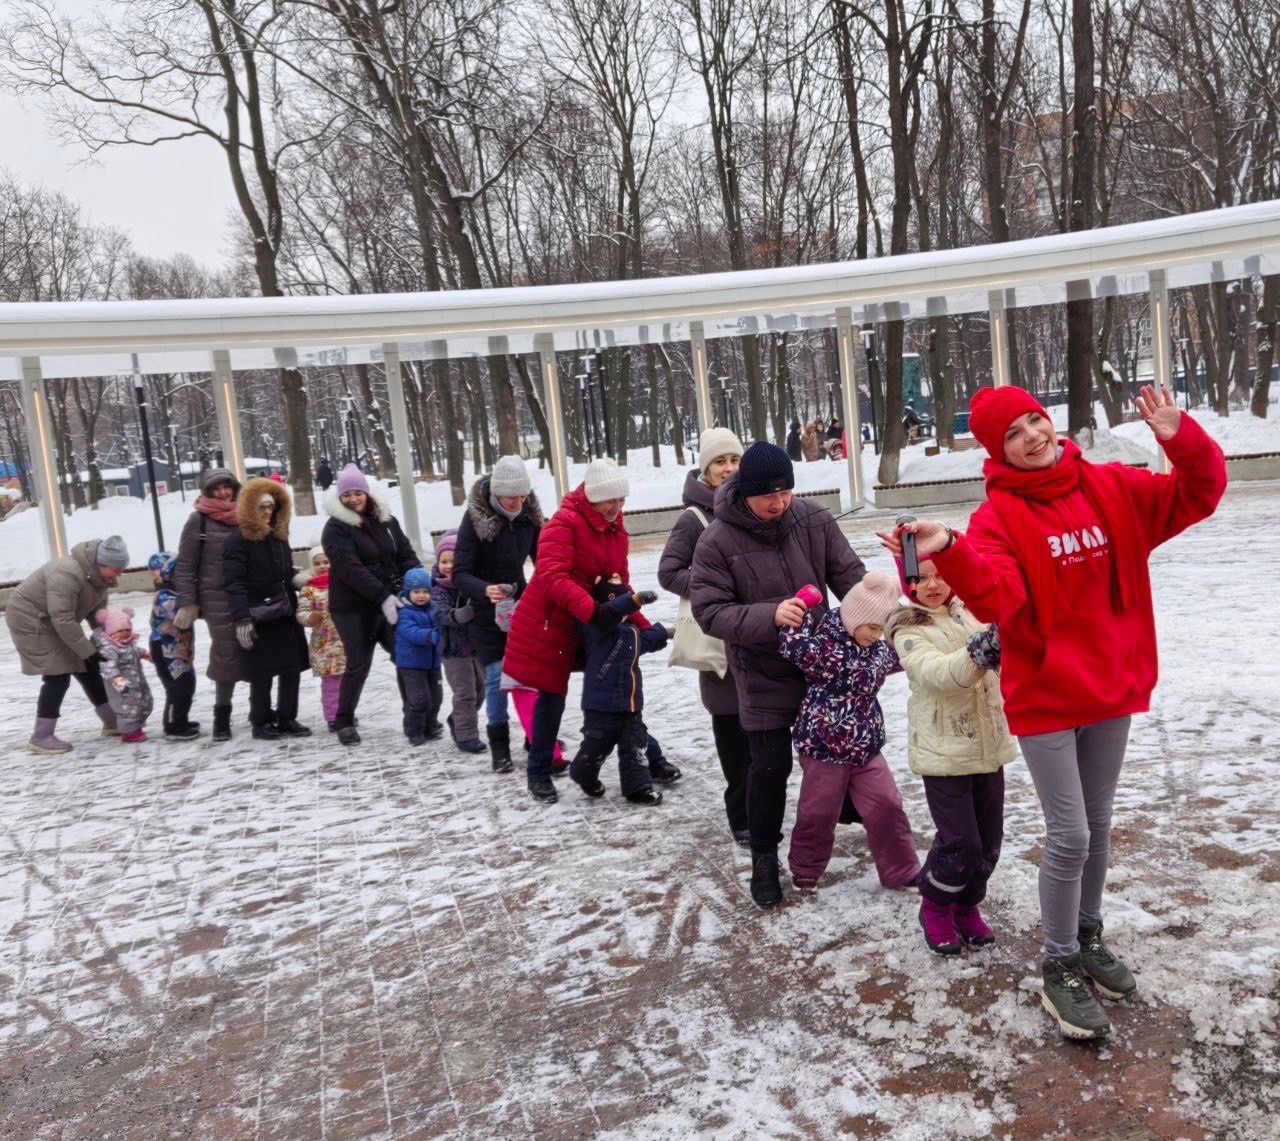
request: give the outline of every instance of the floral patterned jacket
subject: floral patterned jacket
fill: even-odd
[[[793,743],[798,754],[829,763],[862,767],[882,750],[886,739],[883,715],[876,696],[887,676],[902,669],[895,651],[882,640],[866,648],[859,646],[843,625],[839,609],[833,609],[816,621],[814,611],[808,611],[800,627],[779,629],[779,651],[800,669],[809,685],[793,729]]]
[[[339,676],[345,673],[346,663],[344,648],[328,607],[328,575],[309,576],[304,573],[295,578],[295,585],[300,585],[298,607],[296,618],[300,625],[311,630],[309,645],[309,658],[313,674],[318,677]]]

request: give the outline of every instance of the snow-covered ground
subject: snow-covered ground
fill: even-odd
[[[289,747],[254,747],[239,717],[233,743],[128,747],[93,736],[94,718],[73,686],[60,727],[77,745],[68,757],[36,760],[22,753],[38,682],[22,676],[0,625],[0,782],[6,791],[0,864],[0,1110],[12,1135],[625,1137],[882,1135],[903,1138],[1084,1136],[1274,1138],[1280,1102],[1280,667],[1267,582],[1276,562],[1280,485],[1233,485],[1216,517],[1162,547],[1152,559],[1163,672],[1150,714],[1136,718],[1119,797],[1106,914],[1110,945],[1140,971],[1141,1001],[1110,1009],[1117,1033],[1102,1049],[1063,1045],[1038,1005],[1036,868],[1041,815],[1023,764],[1009,766],[1005,845],[987,907],[1001,940],[995,950],[945,962],[927,953],[915,921],[917,898],[879,889],[860,829],[846,828],[818,897],[761,914],[747,897],[748,860],[726,835],[710,727],[691,674],[646,658],[647,721],[686,775],[657,810],[627,807],[606,769],[607,798],[589,802],[569,786],[552,808],[528,800],[520,773],[503,779],[446,746],[404,747],[391,671],[379,659],[360,711],[363,746],[344,751],[325,733]],[[905,767],[905,682],[897,677],[884,688],[888,749],[922,854],[932,834],[920,784]],[[858,517],[847,532],[870,566],[889,567],[871,535],[879,520]],[[654,587],[659,543],[645,543],[633,554],[633,581]],[[306,679],[302,718],[320,725],[317,682]],[[563,734],[577,743],[576,681]],[[211,691],[202,679],[196,714],[208,723]],[[663,594],[651,615],[673,619],[676,599]],[[964,507],[937,513],[962,524]]]
[[[152,503],[125,496],[103,499],[97,511],[82,507],[65,520],[69,544],[117,533],[124,537],[135,565],[142,565],[157,546]],[[653,467],[649,448],[631,450],[628,466],[631,487],[628,509],[678,506],[686,471],[696,463],[696,453],[685,452],[686,466],[677,466],[672,446],[661,447],[661,466]],[[1193,413],[1230,455],[1280,451],[1280,415],[1262,421],[1240,410],[1225,420],[1207,411]],[[44,562],[45,549],[38,511],[27,510],[0,522],[0,581],[20,578]],[[979,477],[984,454],[980,448],[926,457],[923,443],[908,447],[901,458],[900,481],[909,482]],[[1121,426],[1113,433],[1101,428],[1088,455],[1098,461],[1152,462],[1156,451],[1149,429],[1141,422]],[[418,512],[425,533],[457,526],[462,509],[453,506],[446,482],[416,484]],[[798,490],[840,489],[845,508],[849,508],[846,465],[823,460],[796,465]],[[170,493],[161,497],[161,518],[166,545],[174,550],[183,525],[191,511],[193,496]],[[290,539],[297,548],[318,544],[326,515],[294,517]],[[528,461],[533,488],[545,505],[554,503],[554,485],[549,469],[539,469],[536,461]],[[861,454],[865,486],[873,499],[879,459],[868,444]],[[394,514],[402,514],[400,489],[385,489]],[[570,464],[570,483],[581,481],[586,464]],[[1066,406],[1054,406],[1053,414],[1060,427],[1066,427]],[[1105,426],[1105,411],[1097,405],[1097,421]],[[468,489],[475,475],[469,468]]]

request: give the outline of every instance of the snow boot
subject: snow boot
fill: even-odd
[[[548,804],[555,803],[558,799],[558,795],[550,778],[545,776],[532,776],[528,778],[528,790],[531,796],[537,801]]]
[[[497,773],[509,773],[513,771],[513,764],[510,751],[510,733],[509,722],[487,726],[487,734],[492,764],[492,772]]]
[[[213,709],[214,717],[213,721],[212,740],[219,742],[231,739],[231,723],[232,707],[228,705],[215,705]]]
[[[106,702],[94,708],[102,724],[101,736],[111,737],[120,735],[116,714]]]
[[[1041,1002],[1046,1011],[1054,1018],[1065,1037],[1077,1040],[1093,1040],[1107,1037],[1111,1030],[1109,1021],[1086,984],[1081,955],[1077,953],[1065,959],[1045,959],[1042,965],[1043,989]]]
[[[740,829],[731,829],[732,838],[737,845],[744,848],[750,848],[751,842],[750,830],[746,828]]]
[[[473,738],[468,740],[458,741],[456,743],[457,748],[464,752],[471,754],[480,754],[486,752],[486,747],[485,743],[477,738]]]
[[[35,722],[34,731],[26,746],[29,752],[40,755],[56,755],[70,752],[73,747],[70,742],[57,738],[54,732],[58,718],[44,718],[38,717]]]
[[[271,720],[260,724],[252,726],[252,737],[257,740],[277,741],[281,739],[284,735],[276,725]]]
[[[1102,938],[1102,923],[1091,926],[1081,926],[1078,933],[1081,962],[1084,971],[1093,981],[1097,990],[1108,999],[1127,999],[1137,991],[1137,983],[1131,971],[1109,951]]]
[[[413,747],[419,747],[425,745],[427,738],[423,736],[410,736],[408,739],[408,744]]]
[[[943,956],[955,956],[961,954],[962,946],[956,927],[952,905],[940,905],[924,897],[919,913],[919,922],[924,932],[927,945],[933,953]]]
[[[962,942],[969,947],[983,947],[993,945],[996,940],[993,932],[982,916],[977,905],[962,906],[956,905],[953,912],[955,928]]]
[[[662,802],[662,792],[651,787],[647,789],[625,795],[625,799],[630,803],[649,806],[656,806]]]
[[[753,866],[750,884],[750,890],[753,901],[760,907],[766,909],[773,908],[782,902],[783,897],[779,877],[779,864],[776,852],[753,853],[752,860]]]
[[[307,726],[302,724],[295,719],[281,722],[277,720],[275,727],[279,735],[291,737],[308,737],[312,735],[312,730]]]
[[[362,741],[355,725],[340,728],[336,730],[337,741],[344,746],[349,746],[358,744]]]
[[[681,779],[682,775],[681,770],[667,761],[665,757],[660,757],[650,761],[648,766],[651,777],[656,782],[667,785],[672,784]]]

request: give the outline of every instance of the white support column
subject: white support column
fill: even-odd
[[[699,433],[713,426],[714,422],[710,389],[704,324],[700,321],[692,321],[689,325],[693,372],[699,425]]]
[[[862,435],[857,387],[856,358],[858,339],[852,323],[852,310],[848,307],[836,308],[837,327],[837,355],[845,417],[846,453],[850,493],[850,509],[856,509],[865,504],[865,490],[861,459]]]
[[[535,347],[539,355],[544,401],[550,434],[551,454],[550,461],[558,501],[562,499],[569,489],[563,413],[555,355],[554,338],[552,334],[538,334],[535,338]]]
[[[990,290],[989,295],[990,327],[993,386],[998,387],[1009,384],[1008,331],[1005,300],[1003,290]]]
[[[403,377],[398,344],[387,342],[382,345],[384,368],[390,407],[397,475],[401,493],[401,519],[406,535],[421,557],[424,548],[416,499],[416,488],[411,437],[404,393]]]
[[[237,404],[228,350],[213,350],[212,355],[213,395],[218,418],[224,464],[242,484],[246,478],[244,450],[239,428]]]
[[[1166,270],[1152,270],[1149,275],[1150,316],[1154,377],[1157,393],[1172,392],[1172,352],[1169,322],[1169,305]],[[1158,470],[1166,473],[1171,470],[1171,464],[1163,448],[1157,445],[1158,461]]]
[[[56,446],[39,357],[21,357],[21,387],[27,431],[28,450],[32,467],[33,489],[38,499],[47,556],[51,559],[65,556],[69,553],[59,492],[56,456]],[[78,472],[72,472],[72,478],[78,478]]]

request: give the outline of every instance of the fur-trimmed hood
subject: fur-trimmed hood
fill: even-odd
[[[505,519],[495,511],[490,503],[490,476],[483,476],[474,484],[467,501],[467,509],[478,539],[482,542],[490,542],[496,537]],[[521,514],[537,528],[541,528],[545,521],[536,493],[531,490],[526,497]]]
[[[236,518],[242,534],[250,541],[260,541],[270,535],[287,543],[292,512],[291,498],[286,485],[267,478],[255,478],[247,481],[236,500]],[[263,524],[257,513],[257,505],[263,495],[270,495],[276,502],[269,528]]]
[[[322,504],[326,514],[342,523],[355,527],[363,526],[365,517],[341,503],[336,483],[324,492]],[[389,504],[385,497],[371,486],[367,494],[374,505],[377,519],[385,524],[391,517]]]
[[[886,625],[885,637],[891,644],[895,633],[898,629],[933,625],[936,616],[946,613],[955,614],[958,610],[963,609],[963,603],[953,594],[947,602],[937,608],[929,609],[915,602],[902,606],[891,614]]]

